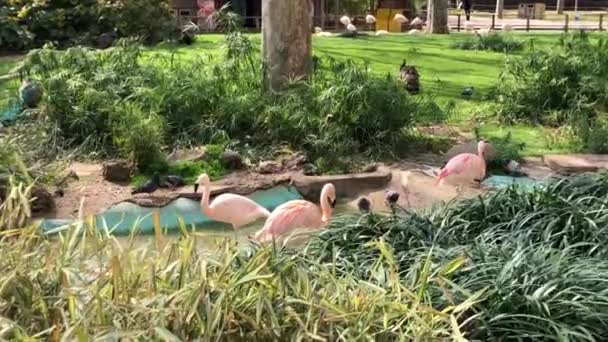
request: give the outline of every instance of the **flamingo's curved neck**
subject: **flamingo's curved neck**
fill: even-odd
[[[328,222],[331,217],[332,213],[332,208],[328,198],[327,192],[328,192],[327,188],[324,188],[321,193],[320,203],[322,215],[322,221],[324,222]]]
[[[484,162],[484,166],[486,162],[485,157],[485,148],[483,147],[479,148],[478,149],[478,155],[482,160]]]
[[[203,193],[201,203],[201,208],[204,214],[208,215],[209,205],[209,199],[211,190],[210,188],[210,184],[205,184],[203,187]]]

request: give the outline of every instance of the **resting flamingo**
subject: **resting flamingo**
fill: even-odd
[[[236,231],[239,228],[255,221],[260,218],[270,216],[270,212],[266,209],[247,197],[235,194],[229,193],[222,194],[216,197],[210,205],[209,200],[211,190],[210,185],[210,180],[207,174],[201,174],[194,186],[194,191],[197,192],[199,185],[203,186],[203,193],[201,203],[202,212],[210,219],[221,222],[231,224]]]
[[[333,184],[328,183],[323,186],[320,197],[320,208],[316,205],[308,201],[302,200],[293,200],[285,203],[276,208],[267,220],[263,228],[254,235],[253,240],[260,242],[267,242],[292,232],[298,228],[315,229],[319,229],[325,226],[331,218],[333,205],[335,207],[336,197],[336,192]]]
[[[478,154],[464,153],[459,154],[450,159],[446,165],[439,171],[437,178],[437,184],[442,186],[448,175],[462,182],[476,183],[480,186],[481,182],[485,176],[486,172],[486,165],[485,156],[488,145],[485,141],[482,140],[478,142]]]

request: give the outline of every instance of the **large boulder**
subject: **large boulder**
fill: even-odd
[[[455,156],[462,153],[467,153],[478,154],[478,141],[470,141],[464,143],[458,144],[452,147],[445,155],[445,160],[446,162]],[[495,160],[497,156],[497,151],[495,147],[489,142],[486,152],[485,158],[487,162],[491,162]]]
[[[113,182],[128,182],[130,179],[132,170],[130,165],[127,161],[121,160],[112,160],[106,161],[103,165],[103,177],[106,181]]]

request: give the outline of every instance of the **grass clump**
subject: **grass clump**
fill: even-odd
[[[498,52],[509,53],[523,50],[524,42],[515,38],[510,35],[495,33],[488,33],[490,34],[471,36],[463,40],[456,41],[452,44],[452,48],[466,50],[478,50]]]

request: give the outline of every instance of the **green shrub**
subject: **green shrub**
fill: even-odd
[[[590,141],[592,135],[601,135],[601,132],[591,133],[596,129],[600,129],[602,125],[598,118],[604,115],[608,104],[608,94],[605,90],[605,77],[601,76],[608,72],[608,45],[603,37],[593,40],[584,32],[562,36],[557,46],[541,50],[533,48],[521,57],[510,59],[507,63],[501,79],[501,86],[496,89],[499,104],[496,115],[502,122],[524,122],[556,126],[571,125],[575,130],[581,142],[589,148],[595,149],[600,147],[594,142]]]
[[[134,103],[125,102],[119,105],[111,115],[110,119],[112,122],[111,132],[115,145],[123,157],[131,157],[140,168],[143,169],[163,158],[161,151],[163,145],[165,133],[165,126],[162,118],[157,114],[144,112],[141,107]]]
[[[18,51],[23,50],[29,47],[33,38],[31,33],[27,29],[20,26],[17,20],[15,8],[9,6],[2,1],[0,1],[0,50],[5,51],[12,51],[10,50]]]
[[[113,26],[117,29],[118,37],[140,37],[145,41],[149,43],[155,43],[173,37],[177,31],[179,32],[175,18],[171,12],[171,2],[167,0],[103,0],[101,10],[105,18],[112,21]]]
[[[335,156],[356,153],[393,153],[393,146],[407,138],[406,131],[418,120],[417,115],[420,111],[438,111],[428,98],[410,97],[396,79],[376,77],[367,70],[367,66],[353,63],[329,61],[316,72],[312,82],[295,81],[285,92],[278,94],[265,93],[262,86],[262,69],[251,43],[245,35],[232,35],[228,45],[242,53],[226,55],[223,61],[201,58],[194,61],[179,61],[161,54],[151,56],[148,62],[143,62],[140,46],[129,41],[119,41],[116,47],[101,51],[92,51],[85,48],[71,48],[65,51],[45,49],[31,52],[20,67],[21,72],[41,82],[46,90],[42,105],[43,114],[53,122],[64,148],[80,148],[85,152],[131,155],[144,170],[159,157],[157,151],[180,144],[208,144],[230,140],[250,142],[261,151],[272,145],[287,145],[309,152],[313,160],[323,156],[327,160],[327,151],[333,151]],[[345,163],[335,159],[331,162],[336,165]]]
[[[10,6],[4,5],[0,6],[0,48],[15,50],[23,50],[33,47],[40,47],[48,43],[52,43],[61,48],[77,45],[95,45],[100,34],[114,32],[120,37],[139,37],[148,43],[152,43],[174,37],[179,31],[171,11],[169,0],[83,0],[75,2],[66,0],[36,1],[15,0],[10,2]]]
[[[516,39],[509,35],[496,33],[491,33],[486,35],[472,36],[463,40],[457,41],[452,44],[453,48],[465,50],[483,50],[508,53],[522,50],[524,46],[524,42]]]

